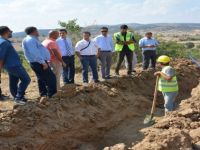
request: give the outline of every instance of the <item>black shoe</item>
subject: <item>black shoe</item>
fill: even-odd
[[[109,76],[105,77],[105,79],[112,79],[110,78],[112,77]]]
[[[16,98],[13,100],[18,101],[27,102],[28,100],[24,97],[22,98]]]
[[[128,72],[130,73],[127,73],[128,76],[133,76],[135,74]]]
[[[98,80],[93,81],[96,83],[97,83],[101,82]]]
[[[0,101],[4,101],[9,99],[10,97],[2,94],[1,96],[0,94]]]
[[[136,70],[132,70],[132,72],[136,73]]]

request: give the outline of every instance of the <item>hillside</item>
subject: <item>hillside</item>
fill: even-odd
[[[162,23],[146,24],[130,23],[126,24],[132,29],[136,31],[137,32],[142,33],[147,31],[151,31],[156,33],[159,32],[170,32],[174,33],[174,31],[179,32],[190,32],[196,30],[200,30],[200,23]],[[110,31],[110,33],[115,33],[113,32],[119,31],[119,26],[121,25],[94,25],[92,26],[84,27],[83,30],[87,30],[92,32],[91,33],[95,35],[99,33],[99,31],[100,27],[104,26],[108,26]],[[39,31],[41,35],[45,36],[49,33],[47,32],[51,29],[40,29]],[[13,34],[13,37],[24,37],[25,35],[25,33],[23,32],[17,32]]]

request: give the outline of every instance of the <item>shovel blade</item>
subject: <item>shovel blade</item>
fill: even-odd
[[[143,123],[146,125],[153,125],[155,122],[154,118],[153,120],[153,115],[146,115],[146,116]]]

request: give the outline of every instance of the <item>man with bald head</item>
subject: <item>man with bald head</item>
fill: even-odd
[[[50,61],[49,62],[50,65],[53,70],[54,74],[55,74],[57,82],[57,90],[61,89],[60,88],[60,80],[62,68],[63,67],[61,66],[66,67],[66,65],[62,59],[61,54],[59,47],[56,42],[56,40],[59,36],[59,32],[55,30],[51,30],[50,32],[49,30],[48,38],[43,41],[42,43],[44,46],[45,47],[49,50],[51,57]]]

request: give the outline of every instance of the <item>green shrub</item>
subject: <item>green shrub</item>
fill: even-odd
[[[20,57],[20,59],[22,63],[22,64],[27,71],[30,71],[31,68],[29,64],[25,58],[23,51],[19,51],[18,53]]]
[[[185,43],[185,48],[186,48],[190,49],[195,47],[195,44],[192,42],[189,42]]]

